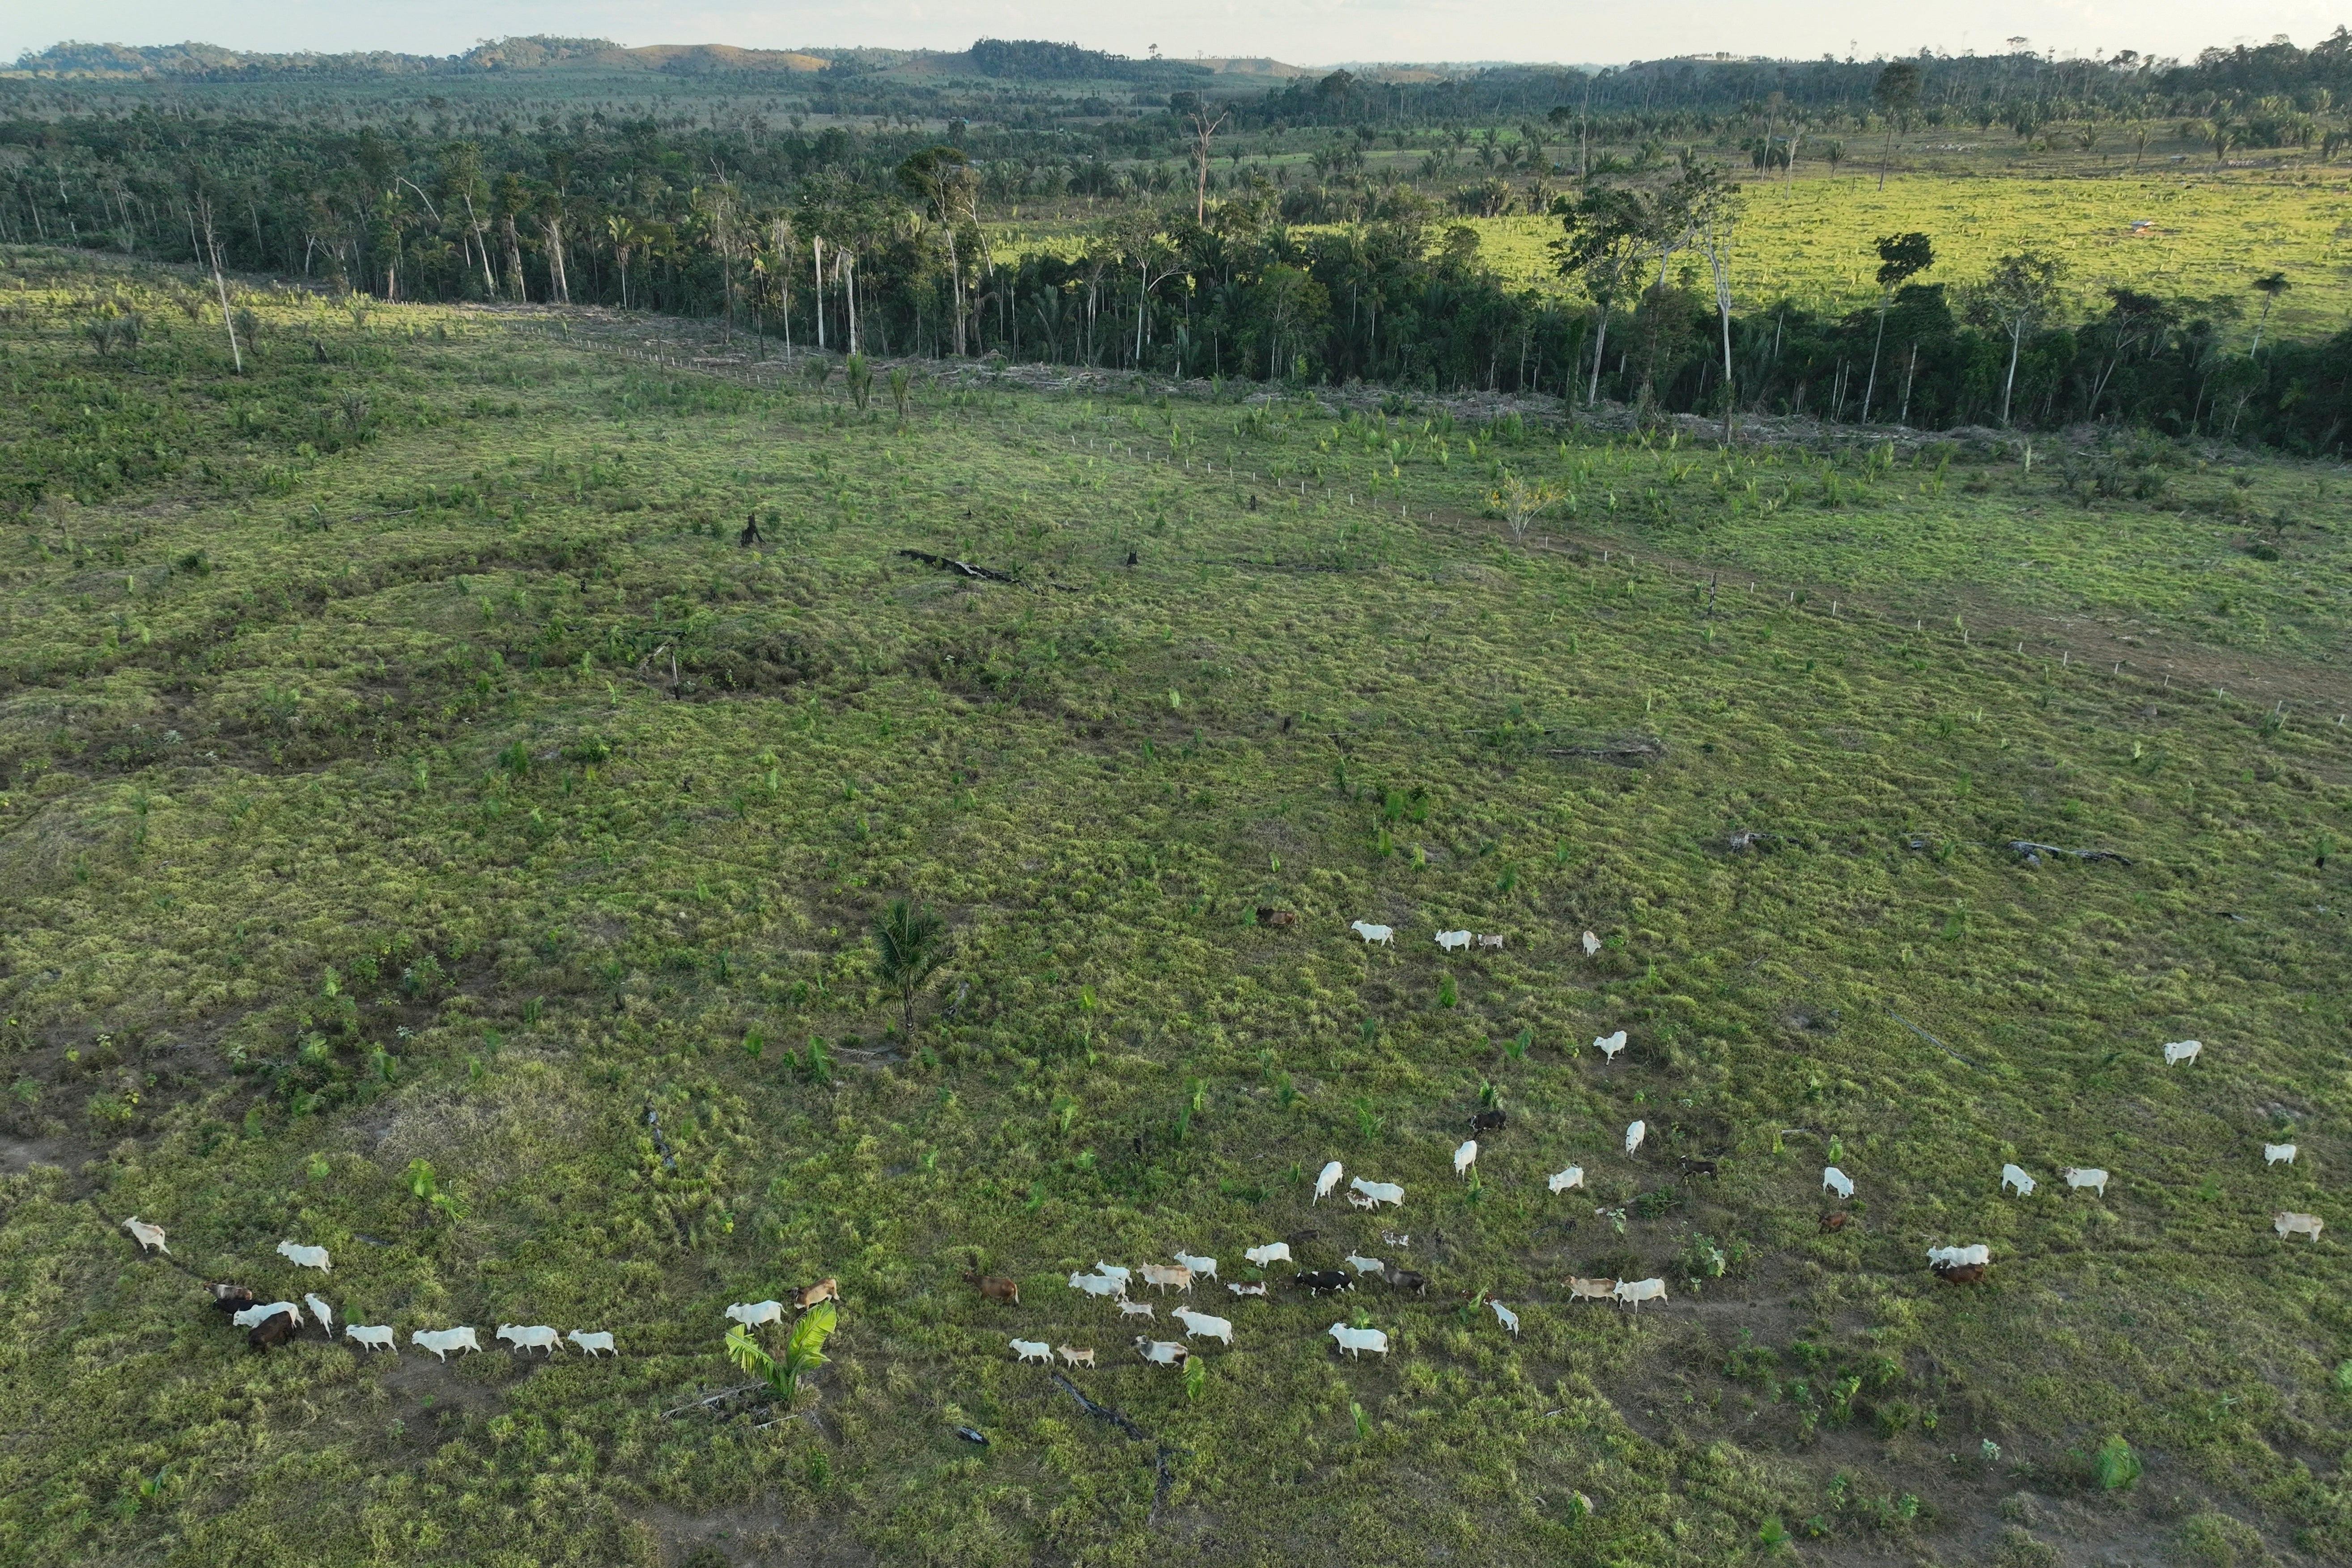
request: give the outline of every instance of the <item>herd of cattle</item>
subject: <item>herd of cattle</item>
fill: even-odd
[[[1128,1299],[1133,1279],[1161,1292],[1189,1293],[1196,1281],[1218,1279],[1217,1259],[1178,1251],[1172,1264],[1117,1265],[1098,1260],[1093,1272],[1071,1272],[1069,1288],[1117,1305],[1121,1318],[1157,1319],[1155,1304]],[[1292,1265],[1291,1285],[1313,1298],[1354,1290],[1358,1279],[1375,1274],[1392,1290],[1425,1297],[1430,1281],[1423,1272],[1352,1252],[1343,1260],[1353,1270],[1299,1270],[1286,1239],[1251,1246],[1243,1255],[1263,1277],[1278,1262]],[[290,1301],[259,1302],[247,1286],[210,1284],[214,1303],[248,1333],[248,1343],[257,1351],[291,1340],[304,1322],[301,1305]],[[1160,1341],[1139,1333],[1131,1343],[1147,1364],[1183,1366],[1195,1337],[1234,1344],[1234,1322],[1184,1304],[1169,1313],[1183,1328],[1182,1341]],[[1568,1278],[1570,1301],[1610,1300],[1623,1307],[1667,1299],[1665,1281]],[[1945,1283],[1979,1284],[1990,1266],[1990,1247],[1980,1244],[1930,1247],[1928,1267]],[[1014,1337],[1010,1346],[1023,1362],[1094,1366],[1095,1350]],[[1502,1132],[1508,1119],[1501,1109],[1487,1109],[1471,1117],[1472,1137],[1455,1148],[1453,1162],[1457,1179],[1472,1173],[1479,1152],[1478,1135]],[[410,1343],[446,1361],[448,1352],[481,1350],[473,1327],[413,1331]],[[1390,1352],[1389,1336],[1380,1329],[1334,1322],[1324,1332],[1352,1357]],[[1349,1179],[1348,1201],[1362,1210],[1403,1205],[1403,1186],[1358,1176]],[[535,1348],[554,1354],[560,1336],[551,1326],[500,1324],[495,1335],[518,1353]],[[785,1303],[771,1300],[730,1305],[723,1315],[748,1329],[782,1320]],[[1020,1287],[1013,1279],[968,1271],[962,1277],[989,1300],[1018,1306]],[[2279,1239],[2300,1235],[2317,1242],[2325,1225],[2318,1216],[2285,1210],[2273,1217]],[[276,1249],[294,1266],[326,1273],[332,1269],[326,1248],[288,1241]],[[367,1349],[397,1350],[393,1327],[346,1322],[343,1337]],[[2105,1193],[2111,1173],[2096,1167],[2063,1167],[2059,1174],[2071,1189]],[[121,1223],[142,1249],[169,1253],[165,1231],[133,1216]],[[616,1353],[612,1333],[573,1330],[563,1337],[591,1357]],[[795,1312],[839,1298],[837,1281],[829,1278],[792,1293]],[[2025,1198],[2040,1184],[2014,1162],[2000,1167],[2000,1190]],[[1855,1182],[1834,1164],[1822,1169],[1822,1189],[1843,1202],[1855,1197]],[[1335,1158],[1316,1176],[1310,1207],[1331,1195],[1346,1172]],[[1469,1303],[1491,1307],[1500,1326],[1517,1335],[1520,1318],[1504,1303],[1479,1291]],[[302,1301],[331,1341],[335,1312],[320,1296],[305,1291]],[[1583,1167],[1573,1164],[1547,1178],[1552,1194],[1584,1186]],[[1273,1280],[1225,1282],[1234,1299],[1267,1298]],[[2299,1151],[2294,1144],[2264,1144],[2265,1166],[2294,1165]],[[2202,1050],[2198,1040],[2166,1043],[2167,1064],[2195,1061]],[[1622,1147],[1631,1157],[1645,1142],[1646,1124],[1637,1119],[1626,1127]],[[1611,1063],[1628,1040],[1622,1030],[1593,1042]],[[1391,929],[1359,921],[1352,927],[1369,942],[1391,941]],[[1717,1174],[1713,1161],[1683,1159],[1685,1176]],[[1821,1230],[1841,1230],[1851,1216],[1839,1208],[1822,1216]],[[1472,932],[1441,932],[1438,941],[1448,949],[1471,944]],[[1387,1245],[1408,1246],[1410,1237],[1382,1230]],[[1589,931],[1582,939],[1589,956],[1601,945]],[[1503,938],[1478,936],[1479,945],[1500,946]]]

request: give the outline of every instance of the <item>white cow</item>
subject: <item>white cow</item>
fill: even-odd
[[[1217,1279],[1217,1260],[1212,1257],[1201,1257],[1179,1251],[1173,1254],[1178,1263],[1192,1270],[1195,1277],[1207,1279]]]
[[[1350,1178],[1350,1187],[1375,1203],[1385,1203],[1401,1207],[1404,1196],[1402,1187],[1398,1184],[1369,1182],[1360,1177]]]
[[[1325,1165],[1318,1175],[1311,1205],[1319,1201],[1321,1197],[1329,1194],[1344,1173],[1341,1161],[1332,1160]]]
[[[1010,1345],[1015,1352],[1020,1361],[1024,1363],[1034,1361],[1051,1366],[1053,1360],[1053,1347],[1049,1343],[1027,1341],[1015,1338],[1009,1342]]]
[[[2294,1234],[2305,1235],[2315,1244],[2324,1228],[2324,1221],[2318,1217],[2305,1213],[2288,1211],[2280,1213],[2274,1217],[2274,1228],[2280,1239],[2284,1239]]]
[[[2018,1196],[2023,1197],[2031,1196],[2038,1183],[2021,1167],[2013,1164],[2004,1164],[2001,1168],[2001,1186],[2004,1190],[2014,1187]]]
[[[1072,1288],[1098,1298],[1111,1298],[1123,1297],[1127,1288],[1125,1281],[1119,1278],[1073,1272],[1068,1278],[1068,1283]]]
[[[1475,1165],[1478,1152],[1478,1145],[1475,1139],[1465,1141],[1454,1152],[1453,1158],[1454,1171],[1458,1179]]]
[[[1475,939],[1476,946],[1482,949],[1502,950],[1505,946],[1506,937],[1501,934],[1478,934]]]
[[[1385,1267],[1382,1260],[1349,1253],[1343,1260],[1355,1269],[1359,1276],[1379,1272]]]
[[[1384,1332],[1374,1329],[1355,1329],[1344,1323],[1335,1322],[1327,1331],[1340,1349],[1346,1350],[1353,1359],[1360,1359],[1360,1353],[1368,1350],[1384,1356],[1389,1353],[1388,1339]]]
[[[1472,934],[1469,930],[1439,931],[1434,938],[1442,949],[1449,952],[1468,947],[1472,940]]]
[[[782,1303],[772,1299],[755,1303],[735,1303],[726,1308],[723,1315],[748,1329],[781,1321],[783,1312]]]
[[[317,1269],[323,1272],[331,1271],[328,1249],[322,1247],[299,1245],[289,1240],[282,1240],[275,1250],[299,1267]]]
[[[613,1334],[609,1332],[585,1332],[574,1329],[564,1337],[593,1358],[599,1354],[616,1354]]]
[[[1593,1044],[1612,1065],[1615,1055],[1627,1047],[1627,1032],[1621,1030],[1608,1036],[1595,1038]]]
[[[297,1327],[300,1326],[304,1320],[298,1305],[291,1301],[281,1301],[246,1308],[233,1314],[232,1322],[236,1327],[252,1328],[282,1312],[291,1316]]]
[[[1129,1269],[1098,1260],[1096,1266],[1096,1271],[1098,1275],[1118,1280],[1123,1286],[1129,1281],[1131,1272]]]
[[[122,1222],[122,1228],[131,1234],[144,1252],[152,1249],[169,1254],[165,1231],[163,1228],[143,1222],[135,1215]]]
[[[1144,1360],[1150,1364],[1171,1366],[1181,1366],[1190,1354],[1189,1348],[1181,1342],[1150,1342],[1142,1336],[1137,1336],[1133,1342]]]
[[[1612,1293],[1620,1305],[1632,1303],[1638,1313],[1638,1305],[1643,1301],[1664,1301],[1668,1299],[1664,1278],[1654,1277],[1641,1281],[1619,1281]]]
[[[1146,1263],[1139,1266],[1139,1271],[1145,1282],[1162,1291],[1171,1286],[1186,1292],[1191,1290],[1193,1277],[1191,1270],[1182,1266],[1166,1266]]]
[[[455,1350],[467,1350],[478,1352],[481,1348],[473,1329],[468,1326],[459,1326],[439,1331],[416,1331],[412,1333],[412,1344],[432,1352],[446,1364],[447,1351]]]
[[[2066,1167],[2060,1172],[2072,1189],[2094,1188],[2103,1198],[2105,1186],[2109,1179],[2109,1173],[2104,1169]]]
[[[2163,1047],[2165,1059],[2168,1065],[2176,1065],[2182,1061],[2197,1060],[2201,1051],[2201,1041],[2192,1040],[2168,1042]]]
[[[394,1331],[390,1325],[358,1325],[347,1323],[344,1331],[346,1338],[359,1343],[371,1353],[377,1348],[391,1350],[397,1356]]]
[[[1367,945],[1376,943],[1393,946],[1393,928],[1385,925],[1376,925],[1359,920],[1351,923],[1350,928],[1359,934]]]
[[[1359,1191],[1351,1191],[1346,1195],[1350,1207],[1361,1210],[1371,1210],[1377,1208],[1377,1200]]]
[[[1841,1199],[1851,1199],[1854,1195],[1855,1188],[1853,1180],[1836,1166],[1825,1166],[1822,1176],[1822,1188],[1836,1193]]]
[[[1500,1324],[1516,1336],[1519,1332],[1520,1321],[1517,1315],[1498,1301],[1490,1299],[1488,1303],[1493,1310]]]
[[[1584,1186],[1584,1173],[1580,1165],[1572,1165],[1549,1177],[1548,1185],[1550,1192],[1557,1194],[1573,1187],[1580,1188]]]
[[[552,1327],[541,1325],[530,1326],[500,1324],[495,1332],[495,1338],[508,1342],[516,1353],[530,1348],[541,1348],[551,1357],[559,1342],[559,1335]]]
[[[1226,1287],[1235,1297],[1254,1297],[1264,1298],[1269,1295],[1265,1282],[1228,1282]]]
[[[1588,930],[1582,934],[1581,945],[1588,958],[1597,956],[1602,945],[1600,939],[1591,931]]]
[[[2294,1144],[2266,1144],[2263,1147],[2267,1166],[2281,1163],[2294,1164],[2299,1148]]]
[[[1624,1134],[1624,1149],[1628,1155],[1633,1155],[1643,1144],[1646,1134],[1646,1124],[1644,1121],[1637,1120],[1629,1124]]]
[[[1927,1256],[1931,1266],[1962,1267],[1975,1265],[1989,1265],[1990,1250],[1988,1244],[1973,1244],[1966,1247],[1952,1246],[1931,1248]]]
[[[1244,1255],[1248,1263],[1262,1269],[1266,1268],[1276,1261],[1295,1262],[1286,1242],[1274,1242],[1246,1249]]]
[[[1232,1322],[1228,1320],[1179,1307],[1171,1312],[1171,1317],[1182,1322],[1188,1338],[1195,1334],[1219,1339],[1230,1347],[1232,1343]]]
[[[1122,1300],[1118,1302],[1122,1317],[1138,1316],[1156,1320],[1156,1310],[1150,1302],[1138,1302]]]
[[[331,1340],[333,1333],[333,1315],[331,1306],[316,1294],[306,1292],[303,1299]]]

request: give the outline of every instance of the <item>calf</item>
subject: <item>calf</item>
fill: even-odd
[[[837,1280],[833,1277],[826,1277],[814,1284],[796,1290],[793,1294],[792,1306],[797,1312],[805,1311],[822,1302],[829,1301],[838,1303],[841,1300]]]
[[[1353,1281],[1341,1270],[1333,1270],[1304,1272],[1296,1275],[1293,1282],[1306,1289],[1314,1295],[1341,1291],[1351,1291],[1354,1287]]]
[[[250,1329],[266,1322],[274,1315],[282,1313],[290,1315],[298,1328],[302,1321],[299,1310],[293,1301],[280,1301],[247,1308],[233,1314],[232,1321],[235,1325]]]
[[[1346,1196],[1351,1207],[1363,1210],[1371,1210],[1377,1207],[1379,1202],[1376,1198],[1359,1191],[1351,1191]]]
[[[1248,1248],[1244,1252],[1244,1257],[1252,1264],[1264,1270],[1276,1260],[1295,1263],[1287,1242],[1276,1242]]]
[[[1470,1127],[1474,1136],[1502,1131],[1507,1124],[1507,1113],[1499,1108],[1478,1113],[1470,1119]]]
[[[1193,1281],[1193,1270],[1181,1265],[1169,1266],[1146,1263],[1139,1266],[1139,1270],[1145,1282],[1164,1293],[1168,1288],[1172,1287],[1189,1293]]]
[[[609,1332],[586,1332],[573,1329],[564,1337],[593,1358],[601,1354],[616,1354],[613,1333]]]
[[[1500,934],[1478,934],[1475,939],[1477,946],[1482,949],[1502,950],[1505,946],[1505,936]]]
[[[1265,1298],[1268,1293],[1265,1282],[1229,1282],[1226,1287],[1234,1296]]]
[[[1350,928],[1359,934],[1367,945],[1376,943],[1393,946],[1393,928],[1385,925],[1376,925],[1359,920],[1351,923]]]
[[[1360,1359],[1360,1352],[1368,1350],[1385,1357],[1389,1348],[1387,1337],[1383,1332],[1374,1329],[1356,1329],[1343,1323],[1334,1323],[1327,1331],[1340,1349],[1346,1350],[1353,1359]]]
[[[1519,1333],[1520,1320],[1517,1314],[1498,1301],[1490,1299],[1487,1303],[1493,1310],[1500,1324],[1515,1336]]]
[[[1360,1177],[1350,1178],[1350,1188],[1376,1203],[1384,1203],[1401,1207],[1404,1196],[1402,1186],[1399,1184],[1369,1182]]]
[[[265,1352],[272,1346],[289,1342],[294,1338],[298,1326],[296,1318],[289,1312],[279,1312],[272,1314],[252,1327],[248,1333],[248,1347],[257,1352]]]
[[[1321,1197],[1329,1194],[1344,1173],[1342,1163],[1337,1159],[1327,1163],[1318,1174],[1311,1204],[1319,1202]]]
[[[2035,1179],[2014,1163],[2002,1165],[2000,1175],[2002,1190],[2006,1191],[2013,1188],[2019,1197],[2030,1197],[2038,1184]]]
[[[1142,1358],[1150,1364],[1171,1366],[1181,1366],[1190,1354],[1188,1347],[1181,1342],[1154,1342],[1137,1335],[1133,1342]]]
[[[2267,1167],[2281,1163],[2294,1164],[2298,1150],[2295,1144],[2266,1144],[2263,1146]]]
[[[1596,1037],[1593,1042],[1595,1048],[1601,1051],[1607,1061],[1613,1064],[1614,1056],[1627,1047],[1627,1032],[1620,1030],[1605,1037]]]
[[[1360,1277],[1365,1274],[1381,1272],[1385,1266],[1381,1260],[1355,1254],[1349,1254],[1341,1260],[1355,1269],[1356,1272]]]
[[[1819,1228],[1824,1234],[1843,1228],[1850,1221],[1851,1216],[1847,1211],[1827,1211],[1820,1217]]]
[[[1202,1257],[1179,1251],[1173,1254],[1178,1263],[1190,1270],[1196,1278],[1213,1279],[1217,1278],[1217,1260],[1212,1257]]]
[[[325,1247],[299,1245],[289,1240],[283,1240],[278,1245],[277,1251],[299,1267],[317,1269],[323,1272],[331,1271],[331,1263],[328,1250]]]
[[[1581,936],[1581,945],[1588,958],[1596,956],[1601,948],[1602,943],[1592,931],[1587,930]]]
[[[1718,1174],[1717,1163],[1709,1159],[1697,1159],[1688,1156],[1682,1156],[1679,1161],[1681,1171],[1685,1179],[1702,1176],[1715,1179]]]
[[[1122,1317],[1138,1316],[1156,1320],[1156,1311],[1153,1305],[1148,1302],[1133,1302],[1122,1300],[1118,1302]]]
[[[163,1228],[142,1222],[135,1215],[122,1222],[122,1228],[129,1232],[143,1252],[152,1249],[170,1255]]]
[[[1598,1301],[1613,1299],[1619,1282],[1615,1279],[1570,1277],[1566,1281],[1572,1301]]]
[[[391,1350],[397,1357],[394,1332],[390,1325],[358,1325],[347,1323],[344,1331],[346,1338],[361,1344],[371,1353],[377,1348]]]
[[[1629,1124],[1624,1134],[1624,1152],[1630,1156],[1636,1153],[1644,1140],[1646,1134],[1646,1124],[1644,1121],[1637,1120]]]
[[[1548,1179],[1549,1191],[1557,1194],[1571,1188],[1581,1188],[1584,1184],[1584,1174],[1580,1166],[1572,1165],[1561,1171],[1552,1174]]]
[[[2305,1213],[2287,1211],[2277,1214],[2274,1218],[2274,1228],[2281,1240],[2297,1234],[2307,1236],[2315,1245],[2324,1228],[2324,1221],[2318,1217]]]
[[[1124,1298],[1127,1283],[1122,1278],[1073,1272],[1068,1278],[1069,1287],[1099,1298]]]
[[[1938,1279],[1947,1283],[1958,1285],[1966,1285],[1982,1282],[1989,1266],[1983,1263],[1967,1264],[1938,1264],[1932,1266],[1932,1270]]]
[[[1835,1193],[1840,1198],[1850,1200],[1853,1197],[1855,1189],[1854,1185],[1851,1178],[1838,1167],[1832,1166],[1824,1168],[1822,1179],[1822,1189]]]
[[[306,1292],[303,1299],[331,1341],[333,1335],[333,1314],[330,1304],[314,1293]]]
[[[1429,1281],[1422,1272],[1385,1264],[1380,1271],[1384,1281],[1392,1288],[1400,1290],[1411,1290],[1417,1295],[1425,1295]]]
[[[1057,1346],[1055,1350],[1065,1364],[1074,1368],[1083,1364],[1091,1369],[1096,1366],[1096,1353],[1092,1348],[1079,1349],[1065,1343]]]
[[[1458,1179],[1475,1165],[1480,1146],[1475,1138],[1465,1142],[1455,1149],[1453,1158],[1454,1167]]]
[[[983,1276],[973,1270],[966,1270],[961,1275],[965,1282],[974,1284],[982,1295],[989,1301],[1013,1304],[1019,1304],[1019,1287],[1016,1281],[1002,1276]]]
[[[2072,1189],[2093,1188],[2103,1197],[2105,1187],[2109,1179],[2109,1173],[2104,1169],[2066,1167],[2060,1172]]]
[[[1009,1342],[1020,1361],[1025,1363],[1034,1361],[1051,1366],[1053,1359],[1053,1346],[1045,1342],[1033,1342],[1015,1338]]]
[[[2181,1062],[2197,1060],[2201,1051],[2201,1042],[2196,1040],[2166,1043],[2163,1048],[2165,1059],[2168,1065],[2176,1065]]]
[[[1256,906],[1255,913],[1257,924],[1263,926],[1284,928],[1295,926],[1298,918],[1295,911],[1270,906]]]
[[[224,1313],[233,1313],[253,1305],[255,1301],[254,1293],[249,1288],[231,1283],[209,1283],[206,1288],[211,1294],[213,1304]]]
[[[542,1325],[531,1326],[500,1324],[495,1332],[495,1338],[509,1343],[513,1350],[519,1353],[529,1348],[541,1348],[551,1357],[560,1339],[553,1327]]]

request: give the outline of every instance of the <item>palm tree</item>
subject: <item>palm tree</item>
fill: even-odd
[[[917,906],[907,898],[892,899],[874,922],[873,930],[879,955],[877,975],[884,984],[898,993],[902,1003],[901,1038],[911,1039],[914,1000],[925,983],[947,959],[948,948],[945,922],[927,906]]]
[[[622,277],[622,309],[628,308],[628,270],[632,255],[643,246],[646,236],[629,215],[615,213],[607,216],[605,225]]]
[[[2264,303],[2250,350],[2250,356],[2259,350],[2260,341],[2269,316],[2280,297],[2292,286],[2282,272],[2274,272],[2267,276],[2257,279],[2250,286],[2264,295]]]

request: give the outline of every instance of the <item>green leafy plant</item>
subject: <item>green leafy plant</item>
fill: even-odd
[[[822,1351],[826,1339],[837,1327],[835,1303],[824,1301],[803,1313],[793,1323],[782,1356],[772,1356],[741,1325],[729,1329],[723,1344],[730,1360],[744,1372],[765,1382],[780,1404],[788,1410],[796,1400],[803,1380],[828,1360]]]
[[[874,922],[873,932],[878,952],[877,978],[901,998],[901,1038],[912,1038],[916,998],[924,985],[947,959],[949,947],[945,922],[927,906],[918,906],[904,897],[892,899]]]
[[[2093,1457],[2092,1470],[2097,1484],[2103,1490],[2116,1490],[2130,1487],[2143,1474],[2143,1464],[2139,1457],[2124,1437],[2118,1434],[2108,1437]]]

